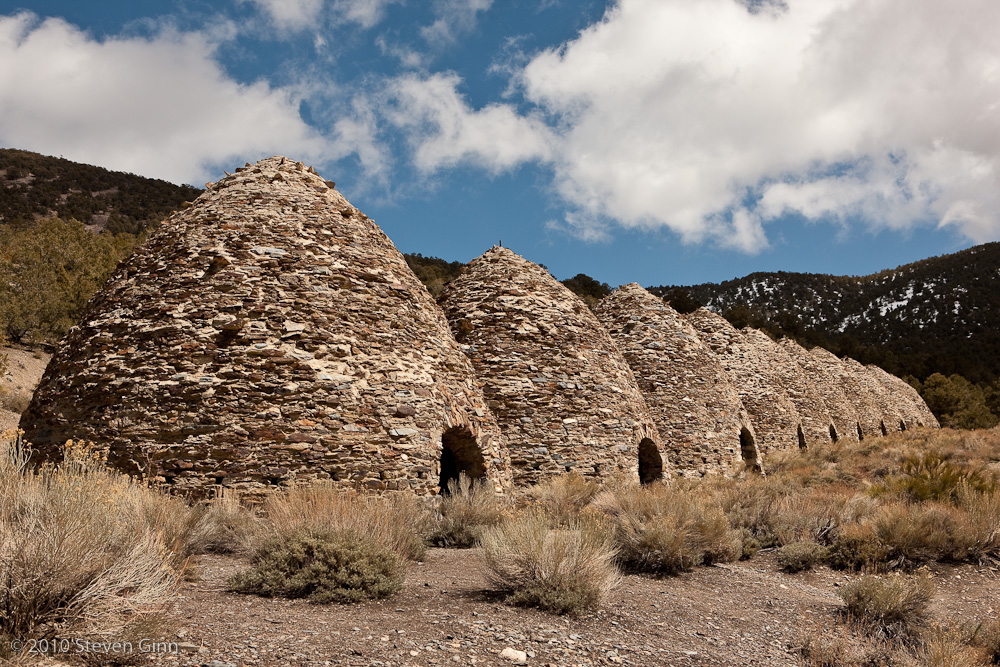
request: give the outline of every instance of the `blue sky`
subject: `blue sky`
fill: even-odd
[[[592,0],[219,0],[215,2],[1,1],[0,6],[0,144],[198,186],[245,162],[280,153],[313,165],[384,229],[402,251],[468,261],[498,241],[548,268],[561,279],[582,271],[611,284],[689,284],[775,270],[863,274],[1000,238],[1000,4],[993,0]]]

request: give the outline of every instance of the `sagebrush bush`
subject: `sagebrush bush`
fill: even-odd
[[[485,530],[481,538],[479,556],[484,576],[493,588],[506,594],[508,602],[516,605],[536,607],[559,614],[577,614],[599,606],[621,579],[614,562],[615,548],[607,528],[597,521],[584,519],[561,526],[541,511],[532,511],[520,516],[509,518],[498,525]]]
[[[825,560],[830,552],[827,548],[815,542],[808,541],[790,543],[783,546],[776,551],[776,556],[779,566],[787,572],[793,573],[811,569]]]
[[[931,502],[921,503],[891,502],[882,506],[872,519],[872,528],[885,549],[887,561],[892,565],[898,567],[937,561],[959,562],[968,559],[975,537],[966,513],[948,503]]]
[[[506,500],[496,494],[491,483],[483,481],[472,480],[462,473],[458,480],[452,480],[449,484],[449,494],[442,496],[438,502],[437,511],[429,531],[428,540],[431,544],[442,547],[470,548],[475,545],[485,528],[495,525],[500,522],[508,508]]]
[[[402,494],[387,496],[374,496],[337,488],[330,484],[321,483],[309,486],[294,487],[286,492],[269,495],[263,505],[263,520],[253,523],[250,544],[256,545],[297,532],[351,532],[368,537],[376,543],[387,545],[405,559],[418,560],[425,551],[424,534],[427,530],[428,514],[415,497]]]
[[[137,624],[145,622],[169,597],[178,579],[172,547],[186,548],[185,536],[150,522],[151,515],[186,515],[188,509],[120,473],[107,469],[100,455],[79,444],[68,443],[64,459],[58,466],[48,464],[36,470],[29,468],[27,448],[15,434],[0,439],[0,610],[0,636],[48,638],[58,636],[121,637]],[[6,650],[10,642],[0,640],[0,650]],[[167,508],[161,512],[151,509],[160,504]],[[188,523],[182,516],[177,523]]]
[[[205,505],[198,529],[202,548],[206,551],[218,553],[239,553],[249,549],[251,537],[256,531],[255,526],[258,520],[253,511],[243,504],[240,495],[236,490],[224,488],[217,489],[214,496]]]
[[[829,548],[827,560],[830,566],[836,569],[849,570],[869,570],[876,569],[885,562],[887,555],[886,549],[876,534],[870,523],[844,525],[833,540]]]
[[[920,661],[921,667],[986,667],[991,663],[983,650],[966,642],[960,629],[952,627],[939,627],[935,626],[932,630],[920,650]]]
[[[934,593],[934,585],[929,575],[907,576],[896,572],[885,576],[865,575],[841,588],[838,592],[852,618],[873,633],[889,637],[906,637],[914,634],[926,624],[927,609]]]
[[[385,544],[350,530],[317,530],[300,529],[267,539],[251,553],[250,566],[237,572],[228,582],[233,591],[273,597],[306,598],[315,603],[348,603],[388,597],[402,589],[406,567],[398,552]]]
[[[873,486],[872,494],[893,493],[917,502],[934,501],[956,501],[960,488],[967,487],[979,492],[990,493],[997,491],[996,478],[985,470],[973,469],[966,465],[957,464],[948,456],[936,451],[931,451],[918,455],[909,455],[901,464],[901,474],[888,477],[882,484]]]
[[[645,487],[634,486],[603,492],[593,502],[592,509],[607,518],[612,528],[620,564],[626,569],[658,575],[673,574],[703,564],[733,561],[742,554],[742,532],[733,529],[714,497],[688,489],[674,488],[658,484]]]
[[[546,513],[556,521],[562,523],[568,523],[577,518],[602,490],[601,486],[596,480],[588,479],[578,473],[570,472],[553,478],[530,489],[529,496],[537,504],[543,508]]]

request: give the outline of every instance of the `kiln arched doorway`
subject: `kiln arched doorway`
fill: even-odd
[[[663,478],[664,469],[662,458],[653,441],[649,438],[643,438],[640,442],[638,448],[638,467],[640,483],[643,485],[647,485]]]
[[[801,422],[797,427],[797,433],[798,445],[801,450],[807,450],[807,444],[803,429]]]
[[[451,427],[442,433],[442,443],[440,461],[439,493],[446,495],[450,494],[449,483],[457,482],[463,472],[469,479],[478,479],[485,476],[485,461],[474,436],[467,427]]]
[[[880,426],[881,432],[883,436],[887,436],[888,435],[888,431],[884,420],[880,421]]]
[[[740,432],[740,439],[741,455],[746,467],[747,472],[761,473],[762,469],[757,458],[757,452],[754,440],[752,435],[748,429],[744,427]]]
[[[834,443],[838,442],[839,437],[835,426],[832,422],[829,427],[829,432],[831,440]]]
[[[856,422],[857,433],[859,442],[864,440],[864,434],[861,427],[860,422]]]

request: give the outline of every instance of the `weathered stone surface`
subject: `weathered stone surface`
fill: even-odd
[[[473,363],[487,399],[507,439],[515,484],[531,484],[553,473],[575,470],[586,476],[602,478],[619,470],[638,475],[641,448],[644,453],[643,476],[656,476],[657,459],[663,459],[657,432],[631,370],[604,329],[583,302],[542,268],[504,248],[494,247],[468,265],[463,273],[447,286],[439,301],[460,344]]]
[[[443,459],[449,476],[459,469],[489,478],[501,489],[511,481],[504,440],[475,380],[471,364],[456,343],[440,310],[383,231],[321,178],[301,164],[277,156],[240,169],[217,182],[188,207],[166,221],[88,304],[81,323],[70,332],[47,370],[20,425],[40,453],[52,456],[67,438],[81,438],[109,448],[110,461],[125,470],[164,480],[180,490],[200,492],[217,483],[257,492],[272,484],[328,478],[343,486],[436,493]]]
[[[837,373],[831,372],[829,363],[824,359],[812,354],[793,340],[785,338],[778,343],[788,354],[798,362],[814,391],[820,395],[830,417],[832,428],[829,434],[832,440],[858,441],[857,423],[858,419],[854,405],[848,398]]]
[[[853,359],[845,357],[842,361],[854,376],[861,387],[863,393],[871,398],[879,415],[877,427],[881,435],[900,431],[904,421],[903,412],[901,408],[902,400],[895,398],[880,379],[866,367]]]
[[[596,314],[631,367],[650,410],[675,474],[694,477],[710,474],[732,475],[758,464],[750,418],[728,376],[710,349],[702,342],[694,328],[679,314],[658,298],[633,282],[621,287],[598,304]],[[744,441],[749,447],[746,461],[741,450],[741,432],[745,429]]]
[[[825,367],[827,374],[835,378],[843,388],[846,396],[852,407],[856,420],[853,426],[858,438],[882,436],[882,412],[871,393],[871,385],[858,376],[857,372],[842,360],[830,352],[820,347],[816,347],[810,350],[810,354],[821,364]]]
[[[890,395],[897,401],[897,408],[904,422],[903,426],[907,429],[920,426],[939,428],[940,424],[917,391],[905,381],[889,373],[876,365],[869,365],[865,368],[885,386]]]
[[[747,327],[740,331],[748,343],[756,346],[765,363],[757,370],[771,386],[781,388],[795,407],[802,419],[802,432],[799,437],[799,446],[803,448],[831,442],[830,428],[832,423],[830,413],[822,395],[809,379],[799,362],[776,342],[759,330]]]
[[[729,376],[750,416],[757,435],[757,445],[765,461],[770,452],[798,449],[800,445],[799,434],[802,423],[802,417],[782,387],[777,385],[764,371],[772,361],[769,348],[762,347],[758,339],[749,339],[722,317],[704,308],[699,309],[685,316],[699,333],[703,341],[711,348]]]

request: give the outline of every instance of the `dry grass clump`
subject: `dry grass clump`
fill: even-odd
[[[658,484],[646,487],[634,486],[602,492],[592,503],[592,510],[608,518],[618,551],[618,562],[626,569],[658,575],[674,574],[701,564],[732,561],[741,555],[743,541],[740,531],[732,529],[722,509],[713,497],[690,488],[670,487]]]
[[[809,541],[788,543],[777,550],[776,555],[779,566],[785,571],[792,573],[808,570],[825,561],[829,554],[829,549],[815,542]]]
[[[531,606],[561,614],[577,614],[599,606],[621,579],[615,564],[616,549],[606,527],[594,520],[578,519],[557,527],[552,518],[536,510],[506,520],[496,526],[486,529],[481,538],[479,555],[483,573],[491,586],[507,595],[508,602],[521,606]]]
[[[596,480],[588,479],[575,472],[571,472],[553,478],[543,483],[531,488],[528,492],[531,501],[539,506],[551,517],[558,522],[567,523],[577,518],[596,497],[602,491],[602,487]]]
[[[934,592],[935,586],[929,575],[925,573],[915,576],[893,573],[885,576],[865,575],[841,588],[839,592],[851,617],[860,625],[873,634],[891,638],[901,638],[913,636],[926,625],[928,607]]]
[[[205,503],[199,526],[201,548],[205,551],[219,553],[237,553],[247,551],[250,546],[250,539],[258,519],[252,510],[243,503],[238,491],[222,487],[217,489],[213,497]]]
[[[254,523],[248,540],[251,565],[233,575],[229,583],[233,590],[267,596],[305,597],[314,602],[349,602],[389,596],[401,588],[407,559],[418,559],[426,549],[420,532],[426,516],[414,497],[401,495],[371,496],[336,488],[328,483],[293,488],[284,493],[268,496],[264,503],[264,519]]]
[[[939,627],[935,626],[919,651],[920,663],[922,667],[986,667],[992,663],[982,649],[967,643],[960,629],[952,627]]]
[[[391,596],[402,588],[406,567],[400,555],[385,544],[350,530],[299,529],[286,534],[273,536],[256,548],[251,557],[251,566],[236,573],[228,582],[232,590],[272,597],[306,598],[315,603],[348,603]]]
[[[274,537],[281,537],[304,531],[351,532],[369,537],[377,543],[386,545],[405,559],[416,560],[423,556],[425,546],[422,536],[426,529],[427,515],[415,497],[402,494],[387,496],[373,496],[335,487],[331,484],[320,483],[315,485],[295,487],[283,493],[276,493],[267,497],[263,505],[263,519],[253,525],[249,542],[255,547]]]
[[[0,610],[0,652],[8,649],[10,637],[42,638],[83,636],[121,638],[138,626],[145,625],[169,597],[179,577],[176,566],[190,544],[184,527],[189,525],[188,508],[107,467],[100,455],[81,445],[68,443],[62,463],[33,470],[27,466],[27,448],[15,433],[0,438]],[[170,517],[169,526],[159,526],[156,521]]]
[[[994,493],[997,489],[996,477],[983,468],[978,469],[951,461],[951,456],[938,451],[929,451],[910,455],[902,460],[900,474],[888,476],[882,483],[871,488],[873,494],[894,494],[916,502],[932,501],[953,501],[957,499],[960,489],[966,488],[982,493]]]
[[[987,664],[1000,665],[1000,619],[994,619],[982,622],[969,630],[966,634],[966,642],[981,650]]]
[[[458,480],[452,480],[448,486],[449,494],[442,496],[438,502],[437,509],[428,534],[428,541],[435,546],[446,547],[469,548],[475,545],[485,528],[495,525],[501,521],[508,509],[507,501],[496,494],[492,485],[487,481],[472,480],[462,473]]]

